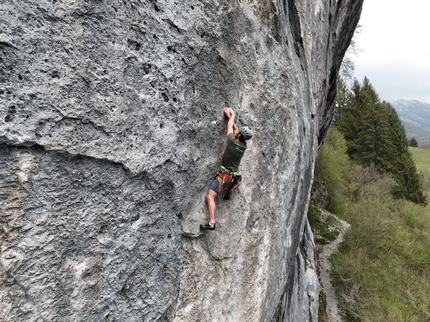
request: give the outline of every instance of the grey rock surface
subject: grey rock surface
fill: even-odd
[[[359,18],[363,0],[244,1],[102,0],[37,0],[19,1],[5,0],[0,6],[0,321],[317,321],[319,284],[316,279],[312,236],[306,216],[316,154],[332,118],[338,69]],[[208,219],[204,197],[219,166],[226,139],[226,121],[221,113],[224,106],[238,108],[242,94],[242,123],[250,126],[255,134],[242,161],[243,184],[228,202],[218,202],[218,229],[214,232],[201,232],[198,225]]]

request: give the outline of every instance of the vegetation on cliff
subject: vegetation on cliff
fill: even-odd
[[[382,173],[373,166],[366,167],[350,161],[346,153],[347,146],[342,134],[332,127],[319,154],[315,181],[320,187],[324,186],[328,192],[327,209],[351,223],[351,229],[346,233],[345,241],[331,258],[332,266],[332,278],[345,321],[424,321],[430,318],[430,290],[428,286],[430,282],[430,255],[428,251],[430,247],[430,212],[423,206],[404,199],[395,198],[391,192],[398,183],[387,173]],[[314,212],[310,219],[315,224],[315,219],[319,216]]]
[[[388,103],[381,102],[369,80],[365,79],[362,84],[355,80],[350,90],[342,81],[340,86],[335,126],[331,127],[324,144],[320,149],[316,166],[311,205],[308,215],[318,242],[322,244],[335,238],[326,232],[332,231],[319,214],[318,208],[322,207],[350,223],[351,227],[338,251],[331,256],[331,278],[336,291],[344,321],[430,321],[430,252],[430,212],[425,206],[430,180],[428,157],[429,150],[408,147],[405,132],[395,111]],[[320,319],[324,320],[324,308],[320,312]]]

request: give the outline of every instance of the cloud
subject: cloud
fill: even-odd
[[[430,27],[430,19],[428,19],[428,11],[430,4],[427,0],[411,0],[406,3],[400,0],[371,0],[364,2],[360,23],[363,27],[363,31],[356,38],[357,46],[363,51],[355,59],[355,77],[361,81],[366,75],[382,99],[386,100],[397,99],[415,99],[430,103],[430,44],[427,40]]]
[[[430,103],[430,68],[423,68],[409,63],[409,61],[400,61],[383,63],[375,62],[356,63],[355,77],[361,82],[365,76],[369,79],[382,100],[405,99],[414,99]]]

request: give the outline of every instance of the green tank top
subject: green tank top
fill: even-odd
[[[235,137],[234,133],[230,133],[227,137],[227,145],[223,155],[222,162],[222,166],[228,168],[233,171],[238,171],[241,159],[243,156],[247,147],[246,143],[239,142]]]

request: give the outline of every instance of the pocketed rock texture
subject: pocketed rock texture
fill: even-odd
[[[0,321],[317,321],[319,287],[315,272],[313,237],[306,216],[316,154],[333,114],[338,69],[359,18],[363,0],[280,0],[272,1],[202,0],[198,1],[150,0],[35,0],[21,1],[5,0],[0,8]],[[240,104],[242,124],[250,126],[255,134],[242,161],[243,184],[228,202],[218,201],[218,229],[213,232],[200,232],[199,225],[208,219],[204,197],[219,167],[226,140],[226,121],[221,113],[224,105],[237,109]]]

